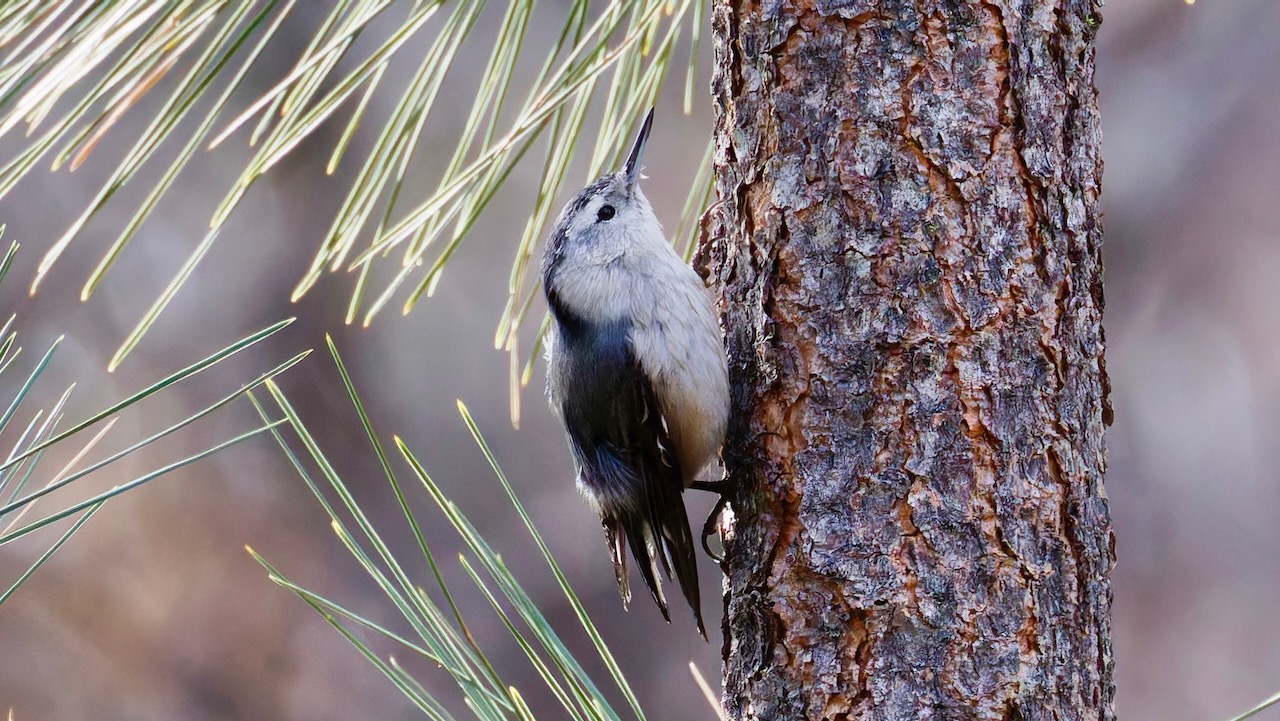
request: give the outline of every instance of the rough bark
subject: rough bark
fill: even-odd
[[[736,517],[726,539],[725,704],[732,719],[1112,719],[1113,688],[1109,621],[1112,538],[1103,484],[1107,382],[1103,360],[1099,129],[1091,41],[1100,19],[1097,3],[1081,1],[740,0],[714,3],[717,192],[702,261],[722,295],[735,397],[727,458]]]

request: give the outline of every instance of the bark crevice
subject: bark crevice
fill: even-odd
[[[716,184],[720,202],[710,210],[699,262],[721,293],[734,395],[726,467],[735,485],[727,570],[725,706],[734,719],[1113,718],[1109,629],[1111,534],[1103,487],[1103,422],[1110,417],[1103,357],[1100,233],[1097,204],[1101,167],[1090,39],[1098,21],[1094,3],[984,0],[978,4],[897,0],[775,0],[714,5],[712,19],[717,46],[713,85],[717,108]]]

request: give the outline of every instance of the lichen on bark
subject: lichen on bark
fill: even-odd
[[[1109,632],[1111,528],[1103,487],[1103,419],[1109,417],[1101,319],[1100,142],[1091,41],[1100,17],[1095,3],[1074,1],[745,0],[714,4],[717,193],[702,261],[722,298],[735,400],[725,464],[735,485],[734,520],[726,542],[725,703],[733,719],[1111,719],[1113,691]]]

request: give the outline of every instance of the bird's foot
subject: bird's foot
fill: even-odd
[[[717,532],[717,523],[721,514],[724,510],[729,501],[730,486],[728,480],[718,481],[695,481],[689,486],[692,489],[716,493],[718,497],[717,502],[703,524],[701,535],[701,544],[704,551],[714,560],[718,563],[723,563],[725,559],[723,554],[718,554],[712,551],[708,544],[708,538]]]

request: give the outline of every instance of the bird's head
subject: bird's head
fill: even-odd
[[[554,227],[544,253],[543,266],[544,281],[548,281],[563,267],[587,267],[615,263],[629,254],[642,254],[667,243],[654,212],[639,186],[642,158],[652,125],[653,113],[651,108],[644,122],[622,169],[603,176],[579,192],[563,209]]]

